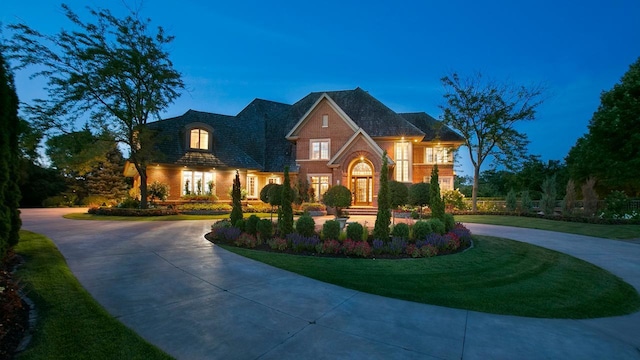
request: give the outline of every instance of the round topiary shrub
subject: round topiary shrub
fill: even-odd
[[[273,234],[273,223],[268,219],[261,219],[258,223],[257,229],[260,239],[263,241],[270,239]]]
[[[453,214],[447,213],[445,213],[444,218],[445,232],[448,232],[452,230],[455,226],[455,220]]]
[[[307,215],[301,215],[296,222],[296,232],[301,235],[308,237],[315,235],[315,222],[311,216]]]
[[[336,217],[342,217],[342,208],[348,207],[351,205],[352,197],[351,191],[347,187],[340,185],[336,185],[329,188],[324,194],[322,199],[325,205],[336,209]]]
[[[355,223],[350,223],[347,227],[346,232],[347,238],[355,241],[359,241],[363,239],[364,229],[364,228],[360,223],[354,222]]]
[[[431,218],[430,220],[429,218],[429,223],[433,232],[443,235],[446,231],[445,225],[440,219],[436,218]]]
[[[413,226],[413,239],[417,241],[420,240],[424,240],[427,236],[428,235],[433,232],[430,222],[426,221],[417,221]]]
[[[398,223],[393,227],[392,231],[392,235],[393,237],[397,237],[405,239],[408,239],[410,231],[409,226],[405,223]]]
[[[323,227],[322,232],[325,240],[338,240],[340,235],[340,224],[338,221],[334,220],[327,220],[323,225]]]
[[[245,227],[245,231],[250,234],[254,236],[258,235],[257,234],[257,227],[260,220],[260,218],[254,214],[253,214],[246,220]]]

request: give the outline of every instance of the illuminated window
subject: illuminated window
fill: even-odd
[[[411,182],[410,175],[410,163],[409,159],[410,153],[410,142],[399,142],[395,144],[395,156],[394,160],[396,164],[395,171],[395,180],[402,182]]]
[[[247,178],[247,197],[250,198],[258,198],[258,179],[257,177],[252,175],[248,175]]]
[[[209,132],[203,129],[195,128],[190,131],[190,148],[192,149],[209,150]]]
[[[425,162],[429,164],[435,164],[433,163],[442,164],[453,163],[453,153],[446,148],[437,147],[435,148],[425,148]]]
[[[181,195],[215,195],[215,174],[212,172],[204,172],[185,170],[182,173],[182,184]]]
[[[310,181],[310,187],[314,190],[314,194],[315,200],[320,201],[323,195],[328,189],[330,185],[330,175],[313,175],[309,177]]]
[[[314,160],[318,160],[329,159],[329,140],[310,140],[310,159]]]
[[[270,184],[281,184],[281,178],[279,177],[270,177],[267,179],[267,183]]]

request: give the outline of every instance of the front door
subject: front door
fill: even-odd
[[[367,163],[362,161],[355,164],[352,169],[351,174],[352,175],[351,182],[352,182],[353,202],[355,206],[372,206],[373,184],[373,172],[371,166]]]
[[[370,206],[372,202],[371,196],[372,192],[372,177],[354,177],[355,189],[355,204],[353,205],[360,206]]]

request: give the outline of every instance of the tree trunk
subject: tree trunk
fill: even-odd
[[[140,177],[140,208],[144,209],[148,209],[147,196],[147,178],[146,169],[140,169],[143,171],[139,171]]]
[[[479,185],[480,168],[478,164],[477,166],[474,166],[474,177],[472,191],[472,211],[477,211],[477,196]]]

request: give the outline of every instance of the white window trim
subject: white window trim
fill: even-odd
[[[447,147],[426,147],[424,154],[424,164],[441,164],[446,165],[453,164],[453,150]],[[446,152],[446,157],[444,161],[440,162],[438,160],[438,150]],[[432,162],[428,160],[428,154],[426,153],[431,149],[433,156]]]
[[[326,138],[324,139],[310,139],[309,144],[309,160],[316,161],[327,160],[331,159],[331,140],[330,138]],[[324,142],[328,143],[327,144],[327,157],[325,158],[322,157],[322,148],[320,145],[320,157],[316,159],[317,158],[313,158],[313,144],[316,143],[322,143]]]
[[[247,198],[250,199],[257,199],[259,196],[259,180],[257,176],[255,175],[247,175],[246,183],[247,191]],[[254,193],[249,192],[250,188],[249,184],[250,182],[250,178],[255,180],[254,189]]]
[[[394,177],[396,181],[404,182],[407,183],[412,182],[412,172],[413,168],[412,163],[413,147],[411,141],[400,141],[394,143],[394,160],[396,163],[396,167],[394,173]],[[398,179],[399,164],[400,162],[395,157],[397,154],[397,148],[399,144],[407,144],[408,148],[407,151],[407,160],[406,158],[408,170],[408,179],[404,180]],[[405,161],[402,158],[401,161]]]
[[[323,114],[322,117],[322,126],[323,128],[327,128],[329,125],[329,115],[327,114]]]
[[[312,177],[328,177],[328,187],[329,187],[333,186],[332,175],[331,173],[313,173],[311,174],[307,174],[307,180],[309,183],[310,187],[314,187],[314,183],[312,181]],[[314,191],[314,195],[317,201],[321,201],[320,194]]]

